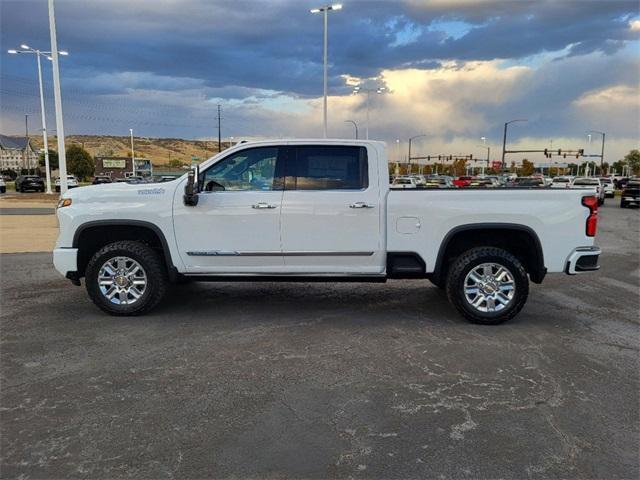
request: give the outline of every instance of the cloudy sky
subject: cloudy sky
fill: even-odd
[[[494,158],[500,156],[503,122],[520,117],[529,121],[510,126],[509,139],[512,148],[583,148],[592,153],[600,152],[599,138],[586,139],[588,129],[607,132],[606,158],[615,161],[640,142],[640,13],[637,1],[593,0],[431,0],[375,1],[345,0],[343,10],[331,13],[329,20],[329,136],[353,137],[353,126],[344,120],[356,120],[362,137],[366,122],[365,94],[353,95],[353,85],[386,86],[388,93],[370,97],[370,137],[390,142],[392,154],[400,138],[404,155],[409,136],[427,134],[415,142],[415,154],[482,154],[480,137],[486,137]],[[322,135],[322,17],[308,12],[318,2],[302,0],[240,1],[194,0],[56,0],[59,47],[71,53],[60,62],[66,134],[127,135],[130,127],[140,136],[206,138],[216,137],[216,105],[222,105],[223,137],[317,137]],[[46,50],[50,49],[46,0],[0,0],[0,133],[23,133],[25,112],[30,115],[31,130],[40,128],[35,58],[5,53],[23,43]],[[45,66],[48,122],[54,124],[50,66]]]

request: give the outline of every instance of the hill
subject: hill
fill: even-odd
[[[173,138],[160,138],[134,137],[134,151],[136,157],[143,157],[151,159],[154,165],[166,165],[171,161],[177,160],[185,164],[190,164],[193,156],[202,160],[206,159],[218,152],[218,141],[189,140]],[[80,144],[93,156],[130,156],[131,148],[129,136],[75,135],[65,136],[65,143],[67,147],[73,144]],[[30,135],[32,145],[37,149],[43,148],[43,141],[42,136]],[[48,138],[49,147],[57,150],[57,140],[55,136]],[[223,148],[228,147],[223,142]]]

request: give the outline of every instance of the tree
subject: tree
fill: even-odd
[[[452,171],[453,171],[455,176],[462,176],[466,174],[466,168],[467,160],[465,159],[457,159],[453,161],[452,167]]]
[[[59,168],[59,164],[58,155],[57,151],[50,149],[48,150],[49,154],[49,165],[51,170],[55,170]],[[39,165],[43,167],[45,167],[45,154],[41,153],[39,157]]]
[[[527,159],[523,159],[520,171],[521,176],[528,176],[532,175],[535,171],[535,166],[533,162],[531,162]]]
[[[640,174],[640,150],[636,149],[632,149],[624,158],[624,160],[629,167],[633,174],[636,175]]]
[[[95,164],[90,154],[80,146],[76,145],[72,145],[66,149],[66,156],[67,168],[69,172],[77,176],[80,180],[84,180],[89,176],[93,175],[95,168]]]

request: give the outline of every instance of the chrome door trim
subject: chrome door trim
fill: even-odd
[[[288,256],[293,257],[316,256],[371,256],[375,253],[373,251],[349,252],[339,251],[341,252],[323,251],[319,251],[315,252],[311,251],[292,251],[288,252],[266,251],[262,252],[250,251],[190,251],[186,253],[189,256],[249,256],[253,257],[260,256]]]

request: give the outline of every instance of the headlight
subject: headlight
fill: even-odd
[[[70,198],[62,198],[58,203],[58,208],[61,208],[70,206],[72,203],[72,199]]]

